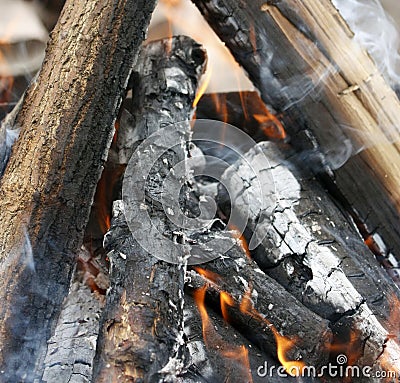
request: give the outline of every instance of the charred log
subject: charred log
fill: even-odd
[[[271,356],[276,358],[276,334],[270,327],[275,328],[279,334],[291,338],[298,337],[298,341],[293,348],[291,356],[292,360],[300,360],[315,366],[319,366],[326,362],[327,354],[323,352],[331,340],[331,332],[329,328],[329,322],[323,319],[305,307],[300,301],[296,299],[274,280],[262,272],[253,261],[249,260],[238,243],[221,258],[205,264],[198,268],[189,272],[189,290],[193,295],[193,290],[207,285],[207,298],[212,306],[218,307],[221,299],[220,294],[228,294],[233,300],[225,306],[228,317],[228,321],[261,350]]]
[[[100,326],[99,322],[105,301],[104,296],[92,291],[82,280],[81,272],[75,271],[68,295],[65,299],[63,305],[59,318],[52,336],[48,342],[48,347],[44,363],[44,369],[42,381],[47,383],[74,382],[91,381],[93,370],[93,363],[95,355]]]
[[[183,370],[183,292],[185,269],[184,263],[174,264],[162,261],[145,250],[133,236],[127,225],[122,201],[115,203],[114,216],[111,229],[106,235],[105,246],[111,262],[111,287],[107,296],[107,302],[98,351],[96,381],[104,382],[115,379],[119,382],[142,381],[176,381]],[[133,82],[132,115],[126,114],[127,120],[122,121],[118,139],[119,158],[122,163],[128,162],[134,150],[141,141],[165,126],[184,121],[188,133],[190,129],[188,121],[198,82],[205,65],[205,53],[197,43],[186,37],[177,37],[172,39],[153,42],[144,47],[134,71]],[[147,202],[147,209],[152,218],[160,223],[165,230],[165,235],[173,241],[176,229],[168,220],[158,200],[161,188],[160,176],[170,171],[166,164],[172,165],[186,158],[186,149],[177,142],[177,148],[166,148],[165,154],[157,161],[149,176],[154,184],[145,190]],[[146,161],[146,149],[139,148],[141,161]],[[169,248],[158,248],[158,254],[169,253]],[[140,184],[135,183],[132,188],[141,188]]]
[[[68,1],[50,40],[45,60],[37,79],[28,90],[16,122],[22,129],[1,182],[0,191],[0,213],[2,228],[0,233],[1,291],[2,304],[0,333],[2,381],[34,381],[42,369],[41,356],[68,289],[75,256],[80,246],[94,192],[112,137],[114,121],[139,47],[143,39],[155,1],[108,1],[104,2],[88,1],[81,3]]]
[[[304,154],[305,161],[309,162],[315,172],[328,171],[332,178],[329,182],[334,182],[349,204],[366,224],[369,231],[376,231],[382,235],[390,251],[400,258],[399,211],[399,178],[400,160],[397,142],[400,111],[399,101],[396,95],[385,82],[370,58],[354,41],[352,33],[330,1],[259,1],[244,3],[240,1],[193,0],[199,9],[220,37],[228,46],[238,62],[245,68],[254,84],[258,87],[264,100],[280,117],[294,146]],[[368,149],[356,155],[361,149]],[[319,155],[321,149],[324,156]]]
[[[277,365],[277,361],[263,352],[223,319],[220,314],[207,307],[210,321],[208,325],[203,323],[198,306],[190,295],[185,294],[184,319],[185,326],[184,330],[188,351],[187,372],[184,376],[189,376],[199,382],[239,382],[251,381],[255,383],[267,382],[292,381],[290,377],[284,379],[276,376],[270,377],[261,377],[257,372],[258,368],[266,363],[270,366]]]
[[[259,239],[260,245],[251,253],[263,270],[312,311],[329,320],[334,333],[352,329],[363,342],[363,351],[359,357],[360,363],[371,364],[382,355],[390,333],[386,328],[391,316],[390,301],[398,299],[398,290],[361,239],[348,217],[344,216],[330,198],[309,173],[300,170],[293,165],[299,157],[294,153],[280,151],[274,143],[261,143],[225,172],[221,180],[238,192],[231,197],[231,204],[236,206],[244,216],[250,212],[247,228],[250,242]],[[272,194],[270,185],[266,185],[264,175],[269,172],[274,182]],[[269,168],[260,167],[262,155],[268,159]],[[221,206],[227,213],[224,194],[220,193]],[[254,171],[262,187],[258,189],[254,181]],[[243,185],[249,185],[244,191]],[[248,198],[248,205],[243,203]]]

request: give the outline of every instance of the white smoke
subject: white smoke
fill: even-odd
[[[332,0],[333,4],[337,7],[341,14],[355,34],[355,38],[368,52],[375,62],[380,71],[392,87],[400,86],[400,35],[394,20],[385,10],[380,0]],[[399,7],[397,0],[390,2],[386,1],[386,6]]]

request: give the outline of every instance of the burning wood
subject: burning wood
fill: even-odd
[[[335,379],[322,371],[334,360],[341,367],[371,367],[374,372],[394,371],[400,374],[398,332],[399,292],[356,231],[351,218],[310,173],[323,171],[336,176],[336,186],[329,180],[330,191],[342,192],[370,230],[371,225],[386,224],[381,233],[396,255],[399,250],[397,171],[400,166],[396,146],[372,149],[346,163],[357,145],[368,146],[367,138],[383,132],[385,144],[395,140],[387,130],[398,121],[399,102],[363,51],[353,43],[348,29],[328,0],[317,2],[296,0],[247,3],[207,0],[194,1],[240,62],[273,110],[251,93],[209,95],[201,100],[212,73],[199,84],[206,62],[206,52],[192,39],[180,36],[144,45],[130,81],[131,88],[120,112],[110,153],[108,148],[121,99],[155,2],[107,1],[104,5],[90,0],[81,6],[68,1],[53,33],[42,70],[14,111],[0,127],[0,177],[7,163],[13,138],[21,133],[0,184],[0,218],[4,227],[0,234],[0,271],[3,302],[0,327],[2,381],[49,382],[82,380],[96,382],[237,382],[288,381],[267,373],[264,362],[282,368],[292,381],[310,368],[329,382]],[[107,169],[98,187],[91,220],[97,220],[99,238],[92,238],[90,228],[85,243],[93,246],[91,255],[79,251],[96,183],[108,153]],[[211,121],[188,123],[197,105],[197,118],[218,114],[221,120],[238,125],[258,141],[273,140],[257,144],[241,131],[231,143],[229,138],[235,128],[223,123],[221,131]],[[110,287],[95,264],[94,251],[106,231],[102,248],[110,262]],[[338,137],[344,138],[345,158],[335,154]],[[228,102],[241,105],[241,112],[232,116]],[[374,166],[378,177],[373,177],[368,166]],[[375,199],[383,190],[389,198]],[[369,184],[352,182],[355,176]],[[312,158],[311,170],[303,164]],[[122,190],[120,177],[126,167]],[[113,216],[108,212],[114,198]],[[375,381],[364,374],[363,381]]]
[[[310,311],[272,279],[266,275],[251,261],[247,259],[240,247],[233,247],[227,254],[226,258],[213,261],[204,265],[205,269],[196,268],[189,273],[189,285],[197,289],[208,284],[207,295],[215,307],[223,299],[222,313],[227,321],[231,323],[262,351],[276,357],[277,334],[283,334],[289,338],[298,337],[298,341],[293,346],[289,354],[293,362],[300,360],[318,367],[327,361],[327,355],[321,352],[324,348],[326,343],[330,343],[331,332],[326,321]],[[199,274],[205,276],[199,278]],[[303,318],[300,322],[297,318]],[[312,328],[312,332],[308,331]]]
[[[146,381],[155,381],[172,380],[183,370],[183,289],[185,268],[183,264],[175,265],[160,261],[142,247],[133,237],[126,224],[122,201],[119,205],[115,203],[113,224],[105,239],[109,257],[111,261],[111,289],[108,294],[106,310],[102,332],[100,352],[98,356],[99,363],[96,381],[104,382],[110,379],[120,382],[142,379]],[[175,38],[151,43],[143,48],[132,77],[135,86],[133,90],[131,122],[135,125],[124,124],[120,127],[117,144],[120,161],[127,163],[134,149],[144,139],[164,126],[183,121],[188,121],[195,96],[198,81],[204,69],[206,56],[204,51],[191,39],[184,37]],[[156,202],[162,186],[159,182],[152,188],[146,189],[146,199],[153,201],[147,208],[154,219],[162,221],[167,235],[173,240],[174,233],[180,229],[169,223],[162,209]],[[173,167],[177,161],[186,158],[184,147],[179,146],[157,161],[149,176],[157,183],[159,176],[169,170],[166,163]],[[147,160],[145,149],[137,155],[143,163]],[[158,252],[168,254],[171,250],[167,248],[159,248]],[[136,183],[132,187],[141,188]]]
[[[105,2],[87,1],[83,3],[67,2],[49,43],[45,60],[38,78],[28,90],[15,122],[21,127],[21,133],[0,185],[0,215],[3,225],[0,233],[1,291],[2,304],[0,331],[2,379],[9,381],[33,381],[43,373],[41,356],[68,289],[75,255],[79,249],[95,189],[112,136],[114,120],[137,52],[154,6],[154,2],[110,1]]]

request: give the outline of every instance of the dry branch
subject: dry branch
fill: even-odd
[[[113,379],[119,382],[142,381],[176,381],[183,368],[183,289],[185,268],[183,264],[172,264],[161,261],[144,249],[134,238],[126,223],[122,201],[114,203],[114,216],[111,229],[106,235],[106,249],[111,262],[111,288],[107,296],[107,303],[99,346],[98,363],[96,377],[96,382],[106,382]],[[121,126],[118,140],[119,158],[122,163],[128,162],[134,150],[142,140],[163,127],[177,122],[186,121],[186,135],[190,129],[188,122],[199,79],[204,69],[206,56],[204,51],[192,39],[182,36],[167,40],[163,40],[151,43],[143,48],[132,77],[134,85],[130,121],[126,120]],[[157,162],[149,176],[153,183],[151,188],[146,188],[146,199],[151,200],[147,209],[152,218],[160,222],[166,236],[173,242],[175,226],[170,223],[158,201],[161,188],[160,177],[179,161],[186,158],[186,150],[176,141],[177,147],[169,149]],[[139,148],[141,162],[146,162],[146,149]],[[158,254],[168,254],[169,248],[158,248]],[[133,183],[132,188],[140,188],[141,184]],[[145,224],[138,221],[139,225]]]
[[[33,381],[42,369],[40,359],[54,321],[59,313],[62,301],[67,292],[75,255],[81,242],[94,192],[113,133],[113,125],[139,46],[143,39],[155,2],[151,0],[135,1],[131,0],[119,1],[114,0],[77,2],[71,0],[66,3],[59,21],[51,35],[44,63],[37,80],[28,90],[21,110],[15,121],[22,129],[0,186],[0,217],[2,224],[0,235],[0,279],[2,307],[0,315],[1,370],[5,381]]]
[[[400,124],[400,105],[396,95],[385,82],[370,58],[353,40],[353,35],[337,11],[329,0],[317,1],[310,0],[264,1],[260,0],[243,3],[239,0],[193,0],[206,19],[229,48],[239,63],[245,68],[254,84],[258,87],[264,100],[280,115],[294,145],[305,154],[305,158],[317,172],[323,170],[334,171],[334,181],[348,202],[366,224],[370,232],[377,230],[383,237],[389,249],[400,259],[400,233],[398,224],[400,216],[400,156],[397,144],[391,144],[399,139],[397,129]],[[359,148],[371,148],[351,158]],[[321,158],[318,153],[320,147],[326,158]]]

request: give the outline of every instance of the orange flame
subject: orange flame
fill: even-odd
[[[111,214],[113,198],[114,187],[117,182],[124,171],[125,167],[123,164],[119,166],[106,166],[97,185],[96,192],[93,205],[98,221],[98,225],[100,229],[103,234],[107,232],[111,225]]]
[[[234,301],[232,297],[227,293],[222,291],[221,293],[220,291],[220,302],[222,315],[223,319],[227,322],[229,322],[229,316],[227,307],[230,306],[234,306]]]
[[[244,236],[236,226],[232,224],[230,224],[229,227],[228,227],[231,232],[231,234],[234,238],[238,240],[238,242],[245,253],[247,257],[247,258],[251,259],[251,254],[248,245],[247,241]]]
[[[212,68],[210,67],[206,72],[202,80],[195,98],[193,102],[193,107],[195,108],[200,100],[201,98],[204,94],[210,82],[212,73]]]
[[[380,357],[379,362],[383,370],[389,373],[390,372],[395,373],[396,376],[400,376],[400,346],[399,342],[400,328],[400,301],[398,297],[393,293],[389,300],[390,304],[390,313],[389,318],[386,324],[387,329],[389,333],[387,337],[387,340],[384,351]]]
[[[276,116],[270,113],[266,110],[265,114],[254,114],[253,116],[255,120],[261,124],[261,128],[264,134],[268,137],[274,139],[280,140],[284,140],[288,137],[283,126]]]
[[[284,368],[286,372],[290,375],[295,377],[300,375],[306,365],[303,361],[296,361],[288,359],[286,355],[289,351],[293,349],[296,345],[295,341],[284,336],[280,334],[274,325],[268,320],[261,315],[254,307],[250,297],[251,295],[251,291],[250,287],[245,294],[242,299],[239,307],[242,312],[255,318],[259,321],[265,323],[272,332],[274,336],[277,346],[277,356],[279,361]]]
[[[296,346],[295,340],[286,337],[280,334],[274,325],[267,319],[262,316],[254,307],[251,298],[252,287],[250,286],[241,299],[239,306],[239,311],[256,319],[260,322],[266,324],[273,334],[277,345],[277,356],[279,361],[289,375],[296,377],[300,375],[306,365],[303,361],[290,360],[286,355]],[[205,336],[204,330],[205,326],[210,326],[210,322],[204,305],[204,301],[207,287],[205,286],[195,292],[195,300],[201,314],[203,323],[203,336]],[[222,315],[225,321],[229,322],[228,306],[234,307],[236,304],[235,300],[228,292],[220,291],[220,297],[221,309]],[[203,276],[211,272],[206,270],[200,269]],[[216,273],[211,273],[214,281],[221,277],[219,276],[215,277]]]
[[[0,77],[0,104],[6,104],[11,100],[12,96],[12,92],[14,84],[14,77],[10,75],[8,75],[9,70],[9,66],[5,57],[5,56],[1,50],[0,51],[0,63],[6,68],[7,74]]]
[[[217,283],[220,279],[221,281],[221,277],[217,274],[208,270],[200,268],[201,267],[193,267],[193,269],[205,279],[214,283]]]
[[[210,319],[205,306],[205,299],[207,288],[206,285],[196,290],[193,295],[197,307],[201,316],[203,337],[205,343],[207,347],[220,352],[225,357],[232,361],[236,361],[243,368],[239,371],[236,364],[233,366],[235,370],[235,375],[231,381],[231,375],[228,371],[225,381],[227,383],[234,383],[238,381],[243,381],[251,383],[253,382],[248,355],[248,349],[243,345],[237,347],[233,347],[223,340],[213,325]]]

